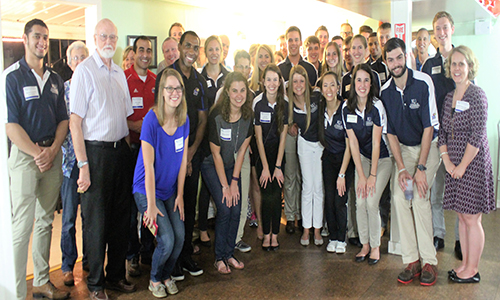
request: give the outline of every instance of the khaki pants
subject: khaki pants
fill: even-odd
[[[379,204],[381,196],[391,176],[391,170],[393,163],[393,157],[379,158],[377,170],[375,188],[375,193],[372,195],[368,194],[367,198],[356,197],[356,215],[359,237],[362,244],[370,244],[371,248],[375,248],[380,246],[381,226],[381,222],[379,208]],[[371,166],[371,160],[361,155],[361,162],[363,171],[366,177],[369,177]],[[355,171],[355,184],[353,188],[356,190],[359,179],[359,174]]]
[[[436,252],[433,243],[433,234],[431,204],[429,200],[430,192],[429,190],[423,198],[419,196],[416,185],[413,186],[414,194],[413,200],[409,201],[405,200],[404,193],[399,186],[398,179],[398,170],[396,164],[394,164],[393,175],[394,177],[392,189],[393,200],[396,211],[400,235],[403,263],[406,264],[422,259],[423,264],[437,265]],[[427,184],[430,188],[433,183],[435,175],[440,163],[439,151],[437,145],[437,138],[432,141],[426,165]],[[413,176],[416,172],[416,168],[420,154],[420,145],[416,146],[407,146],[400,144],[401,153],[406,170]]]
[[[250,178],[250,168],[251,170],[250,162],[250,158],[249,151],[250,147],[248,147],[247,151],[246,151],[241,171],[241,194],[240,196],[241,204],[240,221],[237,234],[235,243],[238,243],[242,238],[244,234],[244,227],[246,223],[248,211],[249,196]],[[236,154],[235,159],[236,161]]]
[[[284,171],[284,196],[285,202],[284,211],[287,221],[294,221],[296,217],[299,221],[301,218],[301,191],[302,183],[300,167],[297,151],[297,138],[287,134],[285,148],[285,157],[286,163]]]
[[[41,286],[49,281],[49,258],[53,219],[62,180],[62,155],[60,150],[57,154],[51,169],[42,174],[34,162],[33,157],[19,150],[17,146],[13,144],[8,162],[10,182],[12,213],[13,246],[15,267],[15,275],[17,299],[25,299],[27,291],[26,274],[29,242],[34,223],[32,254],[34,266],[34,273],[33,286]]]

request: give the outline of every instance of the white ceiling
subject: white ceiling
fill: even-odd
[[[439,11],[447,11],[453,16],[455,24],[461,24],[470,23],[480,19],[491,19],[490,15],[478,4],[476,0],[412,0],[413,4],[412,24],[414,29],[424,27],[431,29],[432,27],[431,23],[435,13]],[[334,5],[378,20],[391,22],[391,2],[399,0],[318,0],[318,1]]]
[[[85,7],[81,6],[66,4],[49,2],[45,2],[29,0],[1,0],[2,21],[14,22],[24,24],[28,21],[34,18],[42,19],[48,26],[53,25],[76,27],[85,27]]]

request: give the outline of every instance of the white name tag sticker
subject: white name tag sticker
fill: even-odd
[[[271,121],[271,113],[269,112],[261,112],[260,115],[260,122],[263,123],[270,123]]]
[[[348,114],[347,117],[347,122],[350,123],[357,123],[357,115]]]
[[[28,87],[23,87],[23,91],[24,95],[26,101],[34,100],[35,99],[39,99],[39,95],[38,88],[35,86],[26,86]]]
[[[213,87],[212,86],[211,80],[207,80],[207,88]]]
[[[456,102],[456,104],[455,111],[458,112],[462,112],[468,109],[469,109],[469,103],[465,101],[460,101],[460,100]]]
[[[132,103],[133,109],[142,109],[143,107],[143,97],[132,97]]]
[[[441,66],[434,66],[436,67],[432,67],[431,73],[432,75],[436,74],[440,74],[441,72]]]
[[[225,141],[231,141],[231,133],[232,133],[230,128],[228,129],[221,128],[220,133],[220,138]]]
[[[348,92],[350,91],[350,84],[348,86],[347,84],[345,88],[346,92]]]
[[[181,138],[175,139],[174,144],[175,142],[175,152],[177,153],[182,151],[184,146],[184,139],[182,136]]]

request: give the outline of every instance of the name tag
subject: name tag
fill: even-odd
[[[345,90],[347,92],[351,91],[350,90],[350,84],[348,85],[346,85]]]
[[[31,101],[29,100],[39,99],[39,95],[38,90],[36,86],[28,86],[23,88],[24,95],[25,99],[25,101]]]
[[[347,117],[347,122],[350,123],[357,123],[357,115],[348,114]]]
[[[460,100],[456,102],[456,104],[455,111],[458,112],[462,112],[468,109],[469,109],[469,103],[465,101],[460,101]]]
[[[221,128],[220,133],[220,138],[225,141],[231,141],[231,129],[227,129]]]
[[[143,107],[143,97],[132,97],[132,103],[133,109],[142,109]]]
[[[207,80],[207,88],[213,87],[212,86],[211,80]]]
[[[270,123],[271,121],[271,113],[269,112],[261,112],[260,115],[260,122],[263,123]]]
[[[441,72],[441,66],[434,66],[436,67],[432,67],[431,73],[432,75],[436,74],[440,74]]]
[[[386,75],[383,71],[382,73],[378,73],[379,75],[379,79],[380,77],[381,82],[385,82],[386,80]]]
[[[184,143],[184,139],[182,136],[181,138],[175,139],[174,143],[175,145],[175,149],[176,153],[183,151]]]

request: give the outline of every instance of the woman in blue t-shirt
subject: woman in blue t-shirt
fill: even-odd
[[[150,110],[144,118],[141,133],[141,147],[134,174],[133,192],[138,209],[144,216],[144,222],[147,227],[157,226],[157,246],[153,254],[149,288],[155,297],[165,297],[169,294],[175,294],[179,291],[170,276],[184,243],[184,207],[183,194],[187,163],[187,154],[189,131],[189,121],[187,115],[187,106],[185,98],[183,81],[179,73],[173,69],[167,69],[161,79],[159,86],[157,105]]]
[[[205,158],[201,167],[202,176],[213,198],[217,208],[217,212],[215,232],[215,266],[220,274],[231,274],[230,266],[236,269],[244,269],[244,264],[234,257],[235,242],[239,224],[241,203],[240,198],[240,175],[244,157],[253,133],[251,100],[252,95],[248,88],[247,80],[241,72],[232,72],[227,75],[221,96],[209,113],[208,122],[208,135],[210,144],[211,154]]]
[[[332,71],[327,71],[320,79],[319,83],[322,93],[322,101],[320,102],[319,125],[319,140],[325,148],[322,157],[322,165],[325,194],[325,215],[329,231],[329,242],[327,246],[327,252],[346,253],[346,245],[345,239],[347,228],[347,206],[348,192],[351,185],[354,171],[354,167],[346,138],[346,132],[342,120],[342,106],[343,102],[339,94],[339,85],[337,72]]]
[[[262,206],[262,224],[264,236],[262,246],[265,251],[276,250],[279,248],[278,237],[281,214],[281,198],[282,186],[284,181],[283,170],[284,166],[283,161],[288,124],[287,103],[284,92],[284,85],[280,70],[275,64],[268,64],[264,71],[264,92],[255,98],[253,103],[254,115],[255,134],[258,151],[258,155],[256,166],[259,178]]]
[[[314,226],[314,244],[320,247],[323,243],[323,239],[320,233],[323,223],[323,181],[321,169],[321,156],[323,152],[323,148],[318,139],[318,122],[319,104],[321,95],[319,91],[313,91],[309,83],[309,79],[306,71],[301,65],[295,65],[290,71],[288,91],[289,107],[289,130],[294,137],[298,129],[299,133],[297,140],[297,150],[302,176],[302,193],[301,202],[302,224],[304,229],[300,242],[303,246],[309,245],[309,237],[310,229]]]
[[[390,178],[392,163],[386,144],[382,136],[386,121],[386,115],[384,107],[381,101],[375,97],[377,88],[371,68],[368,64],[359,64],[353,69],[352,86],[348,100],[343,106],[342,110],[344,126],[347,132],[352,156],[355,164],[356,206],[356,214],[360,241],[363,245],[362,249],[356,256],[355,260],[362,263],[369,255],[368,264],[373,265],[380,260],[380,249],[381,221],[379,211],[380,198]]]

